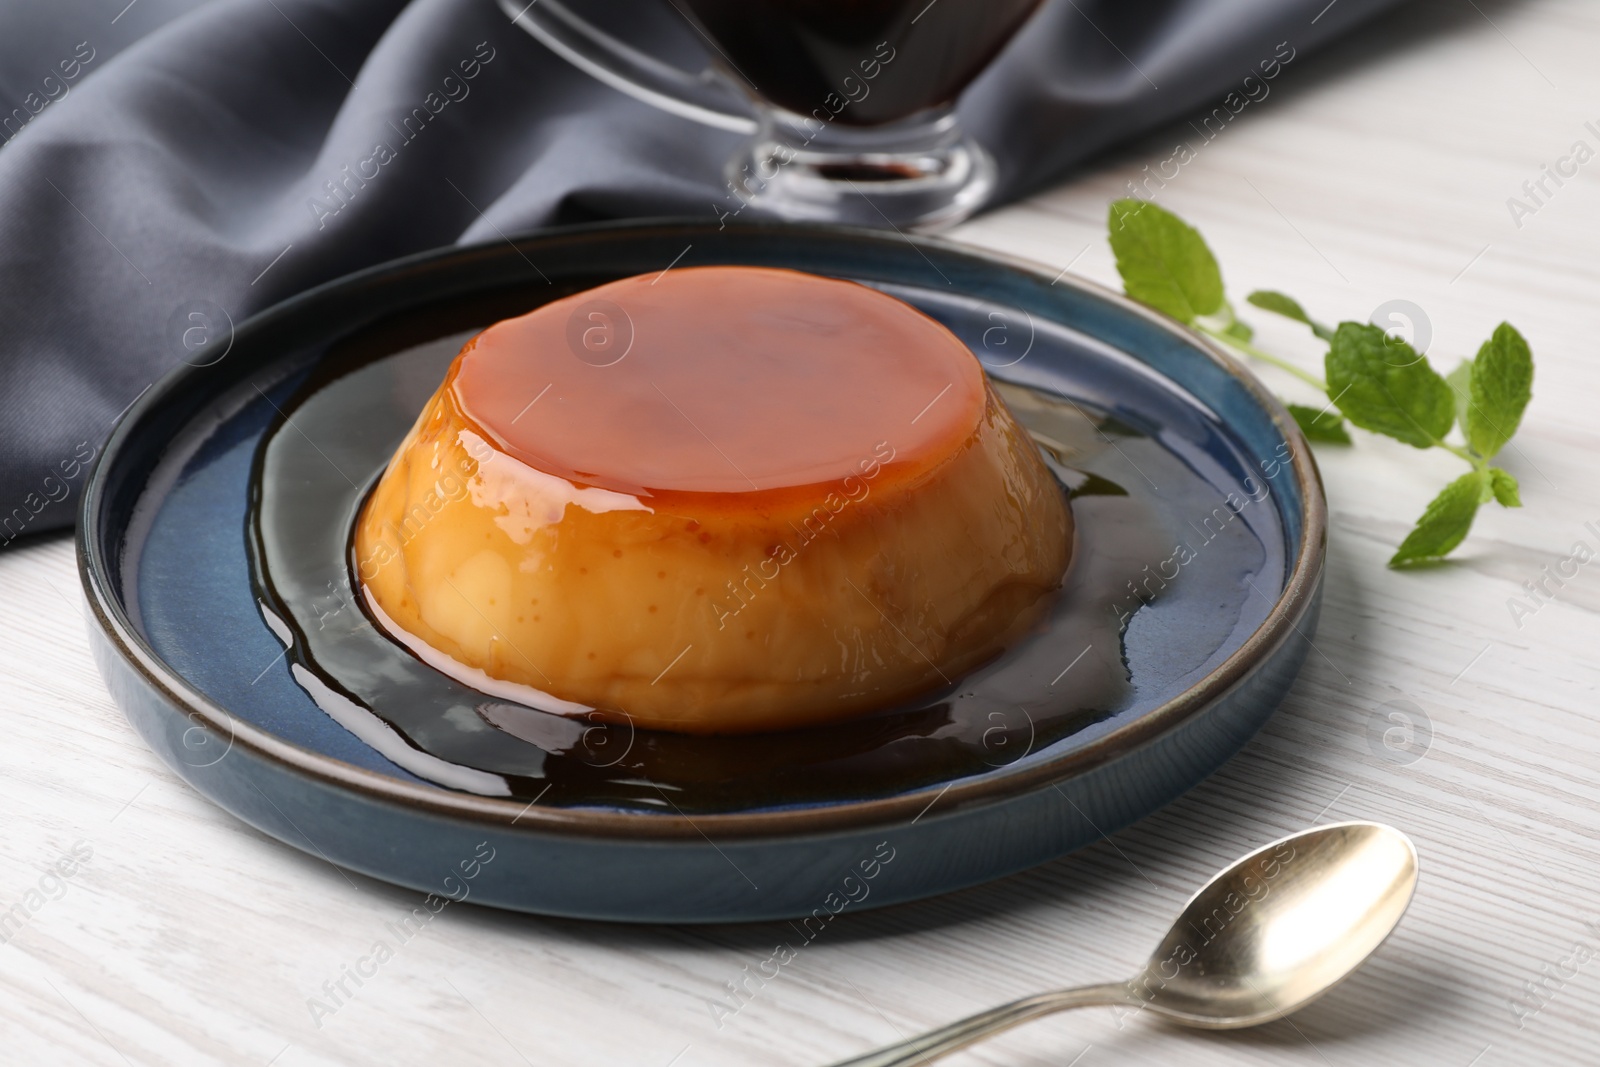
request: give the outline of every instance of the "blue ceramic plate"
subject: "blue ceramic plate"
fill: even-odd
[[[812,916],[915,899],[998,877],[1074,850],[1176,798],[1237,751],[1278,704],[1303,660],[1318,609],[1326,509],[1310,450],[1282,408],[1247,372],[1195,336],[1116,295],[1033,267],[942,242],[834,228],[772,224],[728,228],[669,221],[575,227],[508,243],[427,253],[332,282],[260,314],[238,327],[224,359],[174,372],[142,398],[117,426],[86,491],[77,545],[100,667],[113,694],[152,749],[203,794],[277,839],[355,870],[425,891],[531,912],[636,921],[729,921]],[[246,532],[257,452],[291,396],[335,350],[420,359],[419,391],[393,402],[420,408],[462,331],[575,290],[678,263],[786,266],[874,284],[924,309],[963,337],[1021,407],[1040,400],[1079,413],[1090,434],[1071,448],[1102,453],[1100,472],[1150,483],[1155,545],[1163,545],[1130,580],[1112,643],[1128,682],[1100,712],[1043,740],[1000,730],[1006,749],[974,770],[908,777],[902,789],[837,774],[796,799],[695,811],[597,803],[559,806],[441,786],[371,723],[326,711],[298,683],[253,586]],[[1044,635],[1030,653],[1071,666],[1082,649]],[[1237,551],[1206,548],[1225,523]],[[1158,482],[1182,477],[1187,494],[1162,493]]]

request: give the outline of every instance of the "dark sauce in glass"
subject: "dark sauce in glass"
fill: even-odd
[[[851,125],[876,125],[900,120],[921,111],[951,103],[999,52],[1039,5],[1037,0],[791,0],[684,0],[683,5],[716,46],[714,54],[771,102],[795,114]]]
[[[424,311],[368,330],[330,350],[288,400],[258,449],[247,533],[258,600],[266,623],[286,646],[290,675],[323,711],[406,771],[447,789],[521,798],[547,805],[696,813],[763,809],[883,796],[1001,770],[1125,709],[1138,685],[1123,654],[1127,628],[1149,591],[1150,566],[1173,553],[1172,514],[1211,514],[1222,492],[1152,436],[1041,391],[1001,383],[997,386],[1020,422],[1031,431],[1070,498],[1077,529],[1072,562],[1053,608],[1026,637],[995,660],[938,693],[841,724],[779,733],[727,737],[682,735],[554,715],[483,694],[432,669],[382,632],[353,591],[349,538],[362,502],[471,330],[444,335],[467,322],[487,323],[504,314],[501,296],[478,310],[457,307],[446,319]],[[1254,529],[1240,521],[1206,547],[1208,577],[1179,575],[1218,600],[1217,646],[1244,610],[1235,594],[1271,555]]]

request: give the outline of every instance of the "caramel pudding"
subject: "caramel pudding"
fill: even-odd
[[[784,270],[704,266],[630,278],[574,295],[488,328],[465,345],[363,506],[353,535],[353,564],[368,607],[382,628],[426,662],[474,688],[554,712],[624,719],[644,728],[694,733],[749,733],[818,724],[861,715],[950,684],[1013,644],[1041,615],[1068,566],[1073,525],[1063,492],[964,344],[942,326],[906,304],[866,286]]]

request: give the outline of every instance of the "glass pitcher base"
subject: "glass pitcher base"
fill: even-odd
[[[760,131],[729,160],[725,170],[731,214],[754,213],[795,220],[820,221],[908,231],[931,231],[953,226],[978,210],[991,198],[997,177],[993,158],[961,130],[952,111],[947,110],[891,127],[836,127],[780,112],[763,114]]]

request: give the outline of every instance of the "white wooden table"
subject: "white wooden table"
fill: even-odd
[[[614,926],[508,915],[464,905],[446,909],[319,1027],[308,1008],[417,898],[275,843],[202,800],[148,753],[108,698],[88,654],[70,541],[59,537],[0,554],[0,914],[22,903],[27,921],[0,934],[0,1063],[71,1063],[704,1065],[821,1063],[1028,991],[1131,974],[1190,890],[1232,856],[1315,821],[1362,817],[1390,821],[1415,837],[1424,861],[1422,888],[1403,927],[1358,976],[1291,1020],[1233,1035],[1192,1035],[1094,1009],[1044,1021],[950,1062],[1013,1064],[1470,1064],[1599,1063],[1600,955],[1600,560],[1589,565],[1519,629],[1506,604],[1581,539],[1600,551],[1600,418],[1600,160],[1515,226],[1505,201],[1579,140],[1600,148],[1584,121],[1600,118],[1600,10],[1586,0],[1431,0],[1388,18],[1329,54],[1301,59],[1158,196],[1209,236],[1235,294],[1268,285],[1292,291],[1325,318],[1364,318],[1383,301],[1402,297],[1425,309],[1446,368],[1508,317],[1530,337],[1539,363],[1533,404],[1507,465],[1523,482],[1524,510],[1487,509],[1454,565],[1405,576],[1384,570],[1385,557],[1459,461],[1365,436],[1354,449],[1321,451],[1333,518],[1326,607],[1312,657],[1284,708],[1236,760],[1175,805],[1083,853],[987,887],[889,911],[846,915],[720,1030],[707,1004],[788,934],[781,924],[689,929]],[[1182,124],[1067,184],[961,228],[959,238],[1113,281],[1103,234],[1105,203],[1191,132]],[[1394,700],[1419,720],[1410,748],[1384,746]],[[1297,329],[1260,322],[1267,345],[1312,357]],[[81,842],[71,878],[46,872]]]

